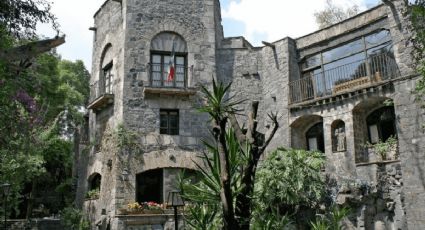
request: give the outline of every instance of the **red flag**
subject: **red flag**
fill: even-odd
[[[173,80],[174,79],[175,71],[175,62],[174,64],[175,57],[175,46],[173,41],[173,43],[171,57],[169,62],[168,71],[168,75],[167,80],[168,82]]]

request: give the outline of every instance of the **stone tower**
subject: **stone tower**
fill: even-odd
[[[195,162],[202,147],[201,138],[208,136],[207,117],[195,111],[201,94],[197,90],[200,84],[208,85],[216,75],[216,50],[223,38],[219,0],[161,0],[107,0],[94,15],[95,23],[91,29],[94,33],[93,48],[93,58],[89,122],[90,142],[85,148],[80,158],[80,166],[78,202],[89,214],[90,223],[96,223],[101,217],[102,210],[106,211],[106,215],[110,222],[112,229],[122,229],[126,221],[118,217],[119,209],[134,201],[148,201],[165,202],[169,191],[174,190],[178,175],[184,169],[195,169]],[[175,73],[173,80],[168,80],[168,65],[174,53]],[[128,137],[135,143],[134,148],[121,148],[120,143]],[[155,184],[155,189],[148,187]]]

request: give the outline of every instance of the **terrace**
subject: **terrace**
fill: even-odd
[[[357,90],[375,86],[400,76],[397,64],[394,57],[391,36],[388,30],[383,29],[357,38],[349,42],[337,46],[302,58],[300,62],[301,72],[301,77],[289,83],[290,104],[295,104],[312,101],[318,99],[323,99],[343,94]]]

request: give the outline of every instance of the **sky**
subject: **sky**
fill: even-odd
[[[315,31],[318,27],[313,16],[315,12],[324,9],[326,0],[221,0],[222,16],[222,22],[225,37],[239,36],[243,36],[255,46],[260,46],[262,41],[272,42],[287,37],[297,38]],[[93,32],[87,29],[93,25],[93,15],[98,10],[105,0],[53,0],[52,11],[56,16],[61,27],[61,32],[66,35],[66,43],[59,47],[57,51],[64,59],[73,60],[83,60],[88,70],[91,71],[91,58],[92,50]],[[344,7],[349,7],[356,3],[362,11],[378,4],[381,0],[333,0],[334,4]],[[53,37],[57,34],[46,25],[38,25],[38,33],[45,37]]]

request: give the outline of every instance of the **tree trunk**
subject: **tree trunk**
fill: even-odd
[[[217,142],[221,168],[220,172],[221,180],[221,188],[220,195],[223,212],[223,220],[224,218],[223,229],[226,230],[235,230],[239,229],[235,218],[233,206],[233,200],[231,188],[230,171],[229,161],[228,150],[225,137],[226,133],[226,119],[216,121],[216,126],[214,135]]]
[[[244,169],[242,174],[241,183],[243,187],[242,188],[236,199],[236,215],[239,220],[241,227],[240,229],[245,230],[249,230],[250,222],[252,211],[252,199],[254,188],[255,175],[258,162],[258,158],[256,157],[258,154],[258,147],[254,147],[251,151],[251,156],[249,160],[248,164]]]

